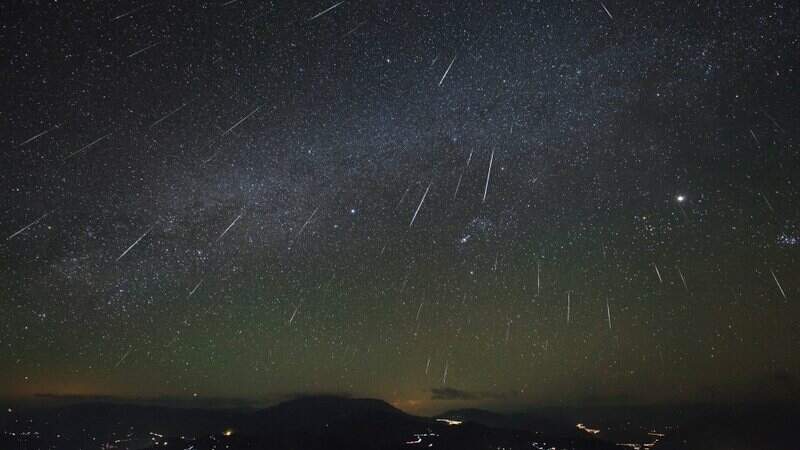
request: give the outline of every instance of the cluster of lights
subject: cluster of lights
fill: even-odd
[[[423,438],[426,437],[430,437],[439,436],[435,433],[430,432],[432,433],[424,433],[414,434],[415,439],[411,441],[406,441],[405,444],[407,445],[411,445],[422,444],[423,442]],[[432,447],[433,443],[429,443],[428,447]]]
[[[792,247],[800,245],[800,236],[783,234],[784,235],[779,236],[777,240],[777,244],[782,247]]]
[[[464,422],[462,421],[449,419],[443,418],[438,418],[440,419],[436,419],[436,421],[445,423],[446,424],[450,426],[456,426],[460,425]]]
[[[587,426],[582,423],[577,423],[576,428],[585,432],[591,434],[595,435],[600,433],[600,430],[587,427]]]

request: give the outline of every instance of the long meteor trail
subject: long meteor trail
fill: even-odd
[[[35,220],[24,227],[20,229],[14,233],[12,235],[8,236],[6,240],[10,240],[29,229],[30,228],[38,223],[50,214],[53,212],[49,211],[44,214]]]
[[[570,323],[571,303],[570,292],[568,292],[567,295],[567,314],[566,321],[568,325]]]
[[[221,240],[234,225],[239,221],[243,214],[239,214],[233,221],[219,236],[216,240],[217,241]]]
[[[490,160],[485,184],[485,188],[483,196],[482,202],[485,202],[488,191],[493,162],[494,153],[493,149],[490,158]]]
[[[68,155],[65,159],[69,159],[80,153],[81,153],[89,149],[98,143],[106,139],[113,134],[109,133],[95,140],[76,151]]]
[[[688,286],[686,282],[685,278],[680,268],[678,267],[677,266],[677,270],[681,279],[682,283],[683,284],[686,291],[688,292]]]
[[[432,180],[426,189],[414,214],[409,224],[409,227],[411,227],[416,219],[417,215],[421,208],[432,184]]]
[[[60,124],[56,124],[56,125],[46,130],[41,132],[30,138],[19,144],[17,147],[21,147],[29,143],[34,141],[39,138],[47,134],[60,126]]]
[[[324,15],[346,2],[344,1],[340,1],[330,7],[307,19],[307,22],[310,22]]]
[[[115,368],[118,368],[122,363],[129,355],[133,350],[133,347],[131,347],[122,357],[115,365]]]
[[[600,4],[605,12],[609,17],[609,18],[613,20],[613,16],[612,15],[606,6],[603,2],[600,2]]]
[[[181,110],[188,105],[185,103],[173,110],[150,125],[150,129],[156,126],[167,119]]]
[[[242,118],[233,125],[222,134],[221,137],[225,136],[231,132],[245,121],[255,114],[257,112],[264,106],[262,105],[256,108],[248,114]]]
[[[787,297],[779,281],[774,272],[775,271],[770,271],[771,274],[780,292],[784,299],[788,298]]]
[[[438,84],[441,87],[445,79],[452,67],[456,59],[456,55],[455,57],[454,55],[449,65],[443,75]]]
[[[153,226],[149,228],[134,242],[121,254],[116,258],[117,263],[119,261],[130,251],[152,230]]]
[[[187,298],[190,298],[197,290],[203,282],[205,280],[201,279],[191,290],[189,293]]]
[[[295,238],[295,242],[299,238],[302,233],[307,226],[313,219],[319,208],[317,207],[312,213],[309,217],[304,223],[301,228],[298,232],[296,237]]]

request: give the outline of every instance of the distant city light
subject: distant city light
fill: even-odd
[[[464,422],[463,421],[448,419],[444,418],[440,418],[435,420],[439,421],[437,422],[442,422],[446,424],[451,426],[460,425]]]
[[[595,435],[600,433],[600,429],[592,429],[581,423],[576,424],[576,428],[585,432]]]
[[[233,430],[229,429],[228,429],[223,432],[223,436],[224,436],[228,437],[233,435]]]
[[[795,235],[781,234],[777,239],[777,244],[782,247],[791,247],[800,246],[800,235]]]

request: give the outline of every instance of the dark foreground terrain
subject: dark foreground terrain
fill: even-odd
[[[614,444],[589,436],[564,436],[529,430],[515,430],[469,422],[459,423],[409,415],[380,400],[327,397],[307,397],[288,401],[266,409],[253,411],[176,409],[157,406],[140,406],[99,403],[83,404],[47,409],[5,411],[0,426],[0,449],[48,449],[59,450],[82,449],[160,449],[167,448],[191,450],[222,449],[404,449],[427,448],[480,449],[534,449],[539,448],[608,449],[615,448]]]
[[[501,414],[477,409],[453,410],[434,418],[409,415],[380,400],[316,396],[299,398],[260,410],[187,409],[106,403],[88,403],[46,408],[4,408],[0,421],[0,450],[41,449],[66,450],[118,449],[135,450],[158,449],[206,450],[215,449],[413,449],[417,448],[470,449],[685,449],[797,449],[798,413],[793,406],[715,406],[628,408],[540,409],[511,414]]]

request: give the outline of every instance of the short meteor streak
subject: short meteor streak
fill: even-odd
[[[770,114],[765,111],[764,112],[765,116],[774,124],[776,128],[782,132],[785,132],[783,128],[781,126]]]
[[[217,242],[223,238],[226,234],[238,221],[242,216],[244,214],[239,214],[233,221],[219,236],[216,240],[215,242]]]
[[[432,180],[426,189],[414,214],[409,224],[409,228],[412,226],[424,202],[427,195],[432,184]]]
[[[410,189],[411,185],[409,185],[400,199],[395,207],[396,210],[402,203],[406,197]]]
[[[758,147],[761,147],[760,142],[756,135],[751,128],[750,130],[749,128],[749,132]]]
[[[458,192],[462,181],[463,173],[459,176],[459,177],[455,191],[453,198],[454,201],[457,197]]]
[[[770,271],[773,278],[780,292],[784,299],[788,298],[787,297],[781,285],[774,272],[772,271]]]
[[[607,310],[607,314],[609,329],[612,330],[612,324],[611,317],[610,306],[608,300],[606,302]]]
[[[344,35],[343,34],[342,38],[345,38],[349,36],[355,32],[368,21],[366,20],[363,21],[359,23],[353,28]]]
[[[17,147],[21,147],[29,143],[34,141],[39,138],[47,134],[61,125],[58,124],[28,139],[17,146]]]
[[[343,4],[346,1],[341,1],[324,10],[308,19],[307,18],[307,22],[310,22],[324,15]]]
[[[295,307],[294,311],[289,320],[288,324],[291,325],[297,314],[299,310],[302,303],[302,302]]]
[[[110,20],[112,22],[128,16],[150,5],[150,3],[148,3],[131,10],[130,10],[115,17]]]
[[[264,106],[262,105],[256,108],[238,121],[222,134],[222,138],[231,132],[245,121],[255,114],[257,112]]]
[[[12,239],[19,235],[38,223],[50,214],[53,212],[49,211],[44,214],[35,220],[24,227],[20,229],[11,235],[7,237],[7,241]]]
[[[117,363],[116,362],[115,368],[119,367],[122,363],[129,355],[133,350],[132,346],[122,357]]]
[[[88,144],[76,151],[68,155],[65,159],[69,159],[76,155],[88,150],[89,149],[100,142],[106,139],[114,133],[109,133],[105,135]]]
[[[600,2],[601,5],[604,10],[609,17],[610,18],[613,20],[613,16],[612,15],[608,9],[603,2]]]
[[[688,288],[685,278],[680,268],[678,267],[677,266],[677,270],[684,286],[687,292],[689,291]]]
[[[762,193],[760,193],[760,194],[766,205],[770,210],[773,213],[775,213],[775,211],[773,207],[766,196]]]
[[[442,86],[443,82],[451,69],[456,59],[456,55],[455,57],[454,55],[449,65],[443,75],[438,85],[441,86]]]
[[[485,188],[482,202],[485,202],[488,191],[489,181],[490,183],[490,177],[492,169],[494,153],[494,149],[491,154],[490,159],[485,185]]]
[[[442,379],[442,384],[446,384],[449,364],[447,360],[446,362]]]
[[[537,296],[541,295],[540,294],[541,287],[540,270],[540,263],[537,262]]]
[[[568,292],[567,295],[567,316],[566,320],[568,325],[570,322],[570,316],[571,310],[570,312],[571,305],[571,301],[570,292]]]
[[[147,46],[128,55],[127,57],[130,58],[134,57],[160,44],[161,43],[160,41],[151,44]]]
[[[295,238],[295,242],[299,238],[302,233],[307,226],[313,219],[319,208],[317,207],[312,213],[309,217],[304,223],[301,228],[298,232]]]
[[[660,283],[663,283],[663,280],[658,267],[654,262],[653,266],[654,268]]]
[[[204,280],[201,279],[191,290],[187,298],[190,298],[197,290],[203,282]]]
[[[152,225],[150,228],[149,228],[134,242],[121,254],[116,258],[117,263],[119,261],[130,251],[148,234],[149,234],[153,227]]]
[[[185,103],[173,110],[167,114],[150,125],[150,129],[158,125],[181,110],[188,105]]]

